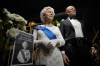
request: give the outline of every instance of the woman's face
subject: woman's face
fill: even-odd
[[[45,11],[47,12],[44,13],[44,19],[47,21],[52,21],[54,18],[54,14],[52,10],[53,9],[49,9]]]
[[[23,42],[23,45],[22,45],[24,49],[27,49],[28,45],[27,42]]]

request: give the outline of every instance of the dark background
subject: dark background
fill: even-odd
[[[11,13],[15,13],[20,15],[22,16],[27,20],[29,21],[27,22],[34,21],[38,23],[42,22],[40,20],[40,15],[39,17],[41,9],[46,6],[50,6],[54,8],[55,10],[56,15],[55,18],[59,20],[63,19],[61,18],[66,18],[64,14],[65,8],[69,5],[74,5],[76,7],[77,11],[77,16],[79,19],[83,19],[84,20],[88,30],[88,33],[91,34],[91,32],[96,32],[100,29],[99,25],[100,25],[99,19],[100,21],[100,9],[99,4],[100,4],[98,0],[0,0],[0,14],[2,13],[2,9],[5,8],[7,8]]]

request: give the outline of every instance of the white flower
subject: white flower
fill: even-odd
[[[0,21],[1,22],[2,22],[1,18]]]
[[[21,26],[20,29],[24,31],[26,31],[26,26]]]
[[[6,9],[4,7],[3,13],[6,13],[6,16],[11,20],[15,20],[17,22],[24,22],[22,23],[27,24],[27,20],[26,20],[21,16],[17,14],[13,13],[11,13]]]
[[[9,35],[11,37],[15,37],[19,35],[19,29],[12,27],[14,28],[12,28],[8,30],[7,31],[7,35]]]
[[[11,24],[13,24],[13,22],[11,20],[7,21]]]
[[[5,7],[3,10],[3,13],[10,14],[10,13]]]
[[[27,22],[23,17],[19,15],[14,13],[15,14],[7,14],[7,17],[12,20],[14,20],[18,22],[25,22],[23,23],[27,24]]]

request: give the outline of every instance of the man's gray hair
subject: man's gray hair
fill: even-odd
[[[40,18],[43,23],[44,23],[44,17],[43,16],[45,12],[49,9],[51,9],[53,11],[53,15],[55,15],[54,9],[52,7],[48,6],[46,7],[45,7],[41,10],[40,14]]]

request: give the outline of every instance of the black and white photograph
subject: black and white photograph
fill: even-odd
[[[19,31],[19,35],[17,36],[15,41],[14,46],[12,57],[12,63],[11,64],[12,66],[17,65],[32,65],[33,63],[32,58],[33,46],[34,48],[33,41],[33,36],[30,34],[26,33],[22,31]]]

